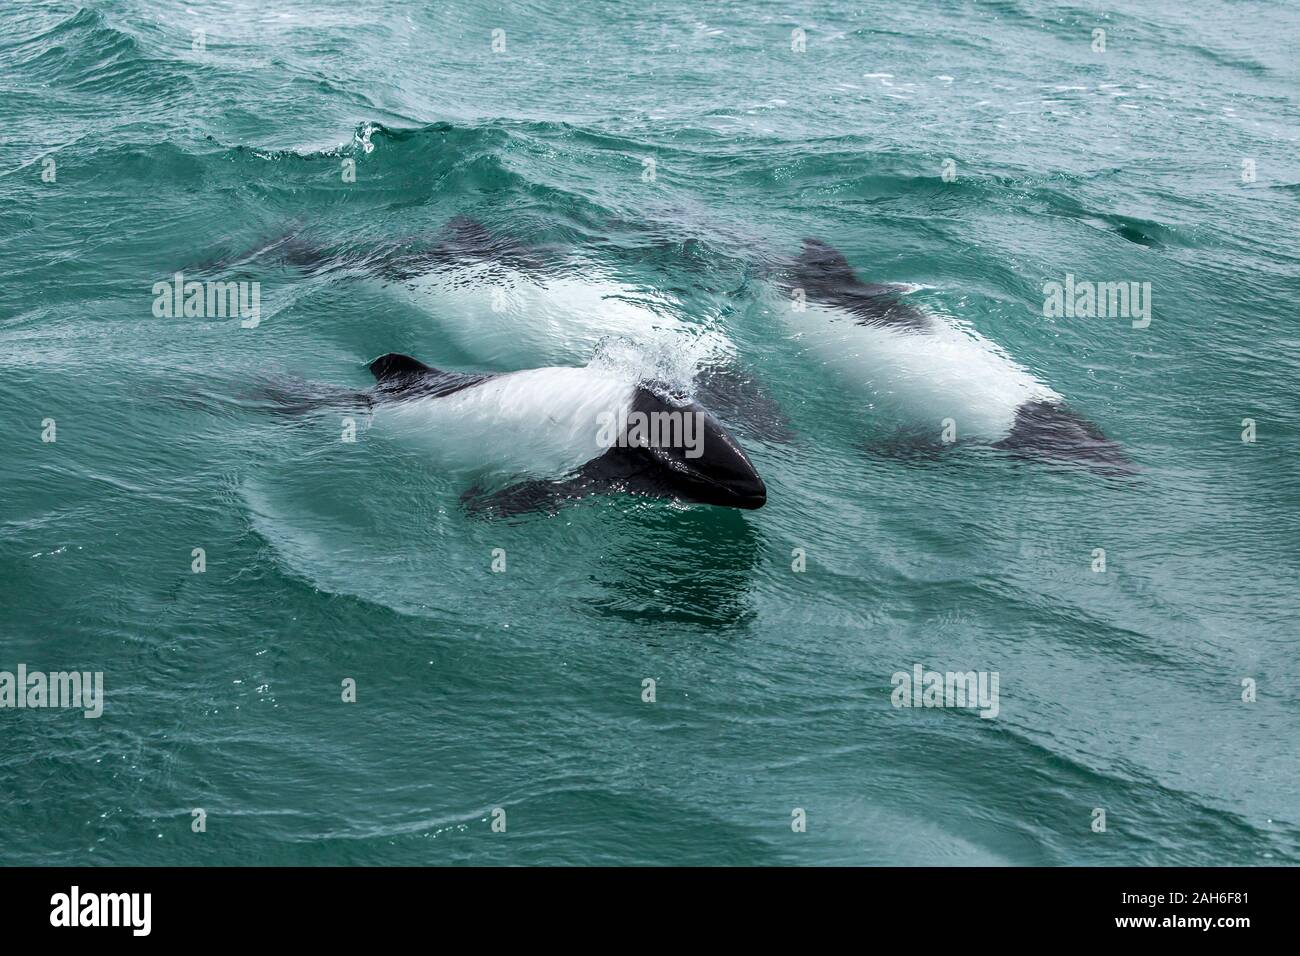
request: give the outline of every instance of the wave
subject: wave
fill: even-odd
[[[138,96],[146,102],[159,104],[172,103],[184,90],[193,86],[198,65],[178,58],[152,55],[138,37],[111,24],[102,12],[82,7],[71,16],[19,39],[9,45],[0,47],[0,65],[34,86],[54,86],[61,94],[113,93]]]

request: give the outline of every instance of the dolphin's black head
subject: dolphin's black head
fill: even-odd
[[[635,492],[672,496],[690,502],[745,509],[757,509],[767,501],[765,484],[734,438],[713,415],[697,403],[675,403],[645,386],[638,387],[618,444],[588,467],[595,475]]]

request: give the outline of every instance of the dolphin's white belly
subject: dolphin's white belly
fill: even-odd
[[[866,390],[872,415],[888,416],[890,422],[940,431],[946,418],[955,421],[957,438],[1001,439],[1012,429],[1018,407],[1030,400],[1059,401],[1060,396],[973,329],[960,328],[936,315],[928,329],[919,331],[864,325],[843,309],[809,302],[804,312],[794,312],[787,303],[781,310],[797,336],[796,341],[854,386]]]
[[[546,367],[504,374],[441,398],[423,397],[377,404],[372,427],[420,444],[440,470],[557,479],[571,473],[608,450],[601,442],[603,421],[621,421],[630,409],[636,384],[626,377],[595,368]]]
[[[481,363],[502,368],[516,368],[589,359],[603,340],[644,341],[665,333],[690,332],[691,328],[674,314],[675,301],[601,276],[529,275],[496,263],[477,263],[440,270],[386,286],[391,293],[437,318],[439,328],[465,353]]]

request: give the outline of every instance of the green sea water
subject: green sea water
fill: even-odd
[[[1290,2],[685,3],[89,2],[0,1],[0,669],[103,671],[105,712],[0,708],[0,862],[8,864],[1275,864],[1300,862],[1300,658],[1298,646],[1300,162],[1297,158],[1300,10]],[[340,436],[336,418],[277,416],[249,397],[272,381],[367,387],[366,361],[393,350],[448,368],[498,372],[446,335],[446,320],[347,274],[257,253],[292,233],[344,254],[432,236],[462,215],[522,244],[565,250],[626,285],[673,296],[680,321],[722,334],[788,421],[789,441],[735,430],[768,486],[768,506],[746,513],[611,495],[504,521],[467,514],[458,484],[409,448]],[[1126,481],[965,445],[924,457],[876,453],[864,436],[881,425],[861,391],[832,375],[781,326],[763,292],[765,268],[812,236],[836,245],[866,281],[917,284],[924,305],[981,331],[1123,445],[1141,473]],[[261,286],[261,320],[154,316],[154,283],[205,263]],[[892,676],[915,667],[999,674],[999,714],[892,706]],[[1152,283],[1152,322],[1043,316],[1043,285],[1065,278]]]

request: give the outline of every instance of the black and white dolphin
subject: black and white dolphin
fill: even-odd
[[[476,510],[507,514],[556,506],[560,501],[600,491],[618,491],[732,508],[757,509],[767,501],[765,484],[739,445],[714,416],[698,404],[666,397],[646,382],[633,380],[619,370],[600,367],[547,367],[497,374],[440,371],[403,354],[389,353],[369,363],[377,385],[366,396],[372,410],[372,428],[418,441],[438,469],[468,474],[509,477],[513,483],[489,495],[467,495],[466,504]]]
[[[900,425],[920,423],[939,437],[945,420],[950,418],[958,439],[973,439],[1019,455],[1082,462],[1103,472],[1128,473],[1134,468],[1118,444],[1106,438],[1098,427],[1069,408],[1059,394],[1010,357],[1003,349],[974,330],[907,303],[905,287],[862,282],[842,254],[820,240],[806,239],[802,251],[786,271],[782,285],[790,300],[778,307],[801,343],[851,384],[866,389],[874,412]]]
[[[357,278],[386,296],[435,317],[439,331],[478,365],[501,368],[531,368],[540,363],[586,362],[601,345],[611,340],[635,344],[671,341],[689,353],[685,358],[706,365],[734,360],[735,347],[721,330],[686,321],[682,304],[672,293],[630,283],[617,277],[602,262],[561,248],[528,246],[467,216],[457,215],[432,236],[407,238],[367,249],[328,250],[297,234],[286,235],[258,252],[313,271]]]

